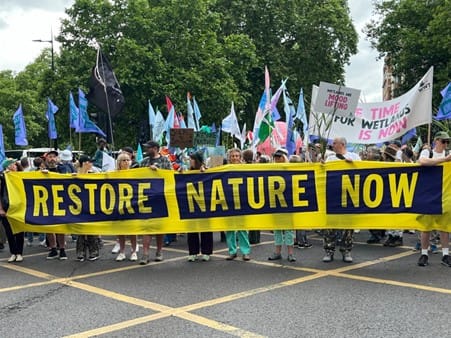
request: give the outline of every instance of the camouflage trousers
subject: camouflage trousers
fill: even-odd
[[[335,250],[336,245],[339,245],[339,250],[343,253],[351,251],[353,246],[353,230],[344,230],[328,229],[322,231],[323,237],[323,246],[325,251],[333,253]]]
[[[76,248],[76,253],[77,257],[84,257],[87,250],[90,257],[99,255],[99,251],[98,236],[90,235],[79,235],[77,239]]]

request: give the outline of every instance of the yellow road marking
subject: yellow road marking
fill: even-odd
[[[409,251],[373,260],[346,266],[331,270],[323,270],[255,261],[250,263],[273,267],[279,267],[312,273],[312,275],[296,278],[218,298],[184,306],[178,308],[174,308],[137,298],[128,296],[75,281],[77,279],[86,278],[134,269],[146,267],[137,265],[123,267],[72,277],[60,278],[18,265],[0,265],[6,268],[48,280],[40,283],[31,283],[26,285],[0,289],[0,293],[30,287],[58,283],[70,286],[108,298],[146,308],[158,312],[151,315],[138,318],[75,334],[72,337],[88,337],[120,330],[133,326],[170,316],[174,316],[236,336],[247,337],[261,337],[256,334],[200,316],[190,313],[192,311],[244,298],[278,289],[329,276],[352,279],[368,282],[419,289],[432,292],[451,294],[451,290],[447,289],[416,284],[348,274],[343,272],[359,269],[383,262],[394,260],[415,254],[415,252]],[[168,259],[163,262],[153,262],[148,265],[154,265],[184,259],[186,257],[179,257]]]

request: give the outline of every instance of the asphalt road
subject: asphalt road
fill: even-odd
[[[365,244],[369,232],[363,231],[355,235],[354,262],[350,264],[342,262],[338,252],[334,263],[321,262],[323,252],[320,237],[311,231],[310,236],[313,247],[309,249],[296,249],[297,262],[287,262],[285,247],[283,251],[285,259],[274,263],[266,259],[273,252],[272,233],[262,233],[262,243],[252,246],[251,262],[225,260],[227,253],[225,242],[221,244],[219,234],[215,234],[215,252],[210,262],[187,262],[186,236],[179,236],[178,241],[164,248],[164,261],[143,266],[131,261],[116,262],[111,251],[115,238],[106,238],[100,260],[93,262],[79,262],[75,260],[74,244],[68,239],[68,261],[47,261],[47,250],[35,244],[25,248],[23,263],[6,263],[9,256],[7,248],[0,253],[0,337],[152,337],[396,337],[450,337],[449,306],[451,299],[451,269],[440,265],[441,253],[430,256],[430,266],[417,267],[418,252],[411,251],[418,235],[404,234],[404,247],[391,248]]]

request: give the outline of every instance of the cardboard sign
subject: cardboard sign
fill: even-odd
[[[170,131],[170,146],[173,147],[185,148],[189,148],[193,147],[194,137],[194,129],[192,128],[171,128]]]
[[[360,90],[337,85],[321,81],[318,94],[314,106],[314,111],[329,114],[346,117],[353,117],[357,106],[360,95]]]
[[[194,133],[194,145],[197,146],[215,146],[216,144],[216,133],[211,133],[203,132],[199,131]]]

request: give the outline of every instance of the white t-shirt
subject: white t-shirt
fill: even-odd
[[[357,153],[351,152],[346,152],[346,153],[342,155],[347,159],[353,160],[361,160],[361,159]],[[334,153],[332,154],[326,158],[326,162],[337,161],[341,160],[336,155],[336,153]]]
[[[432,158],[445,158],[446,156],[446,151],[444,151],[440,153],[436,152],[433,149],[432,152]],[[427,149],[423,149],[420,154],[419,159],[422,158],[430,158],[430,151]]]

